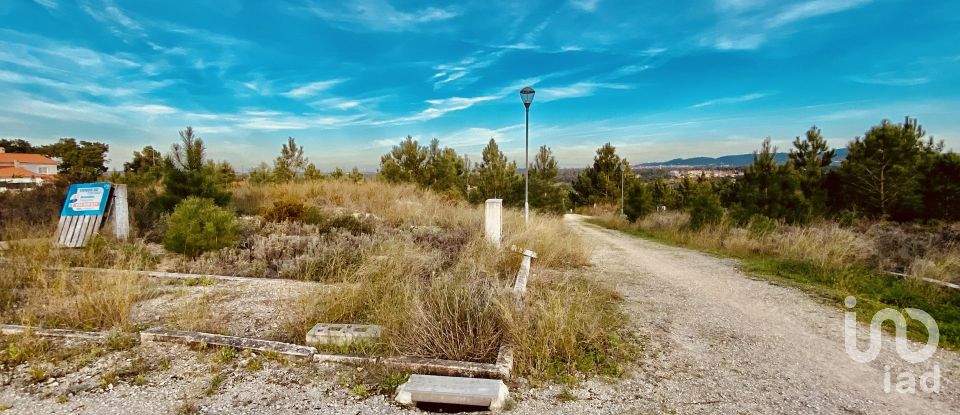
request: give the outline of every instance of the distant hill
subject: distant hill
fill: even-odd
[[[679,158],[667,161],[661,162],[640,163],[637,167],[657,167],[661,166],[690,167],[743,167],[749,165],[753,162],[753,153],[747,154],[730,155],[713,158],[714,157],[707,157]],[[834,164],[837,164],[847,157],[847,148],[841,148],[836,150],[834,158]],[[775,154],[775,161],[781,164],[786,162],[788,158],[788,153],[780,153]]]

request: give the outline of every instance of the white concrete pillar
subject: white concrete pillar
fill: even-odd
[[[114,236],[119,240],[128,240],[130,231],[128,201],[127,194],[127,184],[115,184],[113,190],[112,211]]]
[[[499,248],[502,238],[502,199],[487,199],[485,205],[485,236]]]

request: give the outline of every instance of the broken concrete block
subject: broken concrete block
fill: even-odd
[[[319,323],[312,328],[306,335],[306,343],[313,346],[320,345],[335,345],[339,346],[348,345],[357,341],[364,341],[374,342],[382,334],[382,327],[375,325],[345,324]]]
[[[487,407],[492,410],[501,409],[509,395],[508,389],[502,380],[469,378],[423,375],[411,375],[409,381],[398,387],[395,399],[400,404],[409,405],[419,403],[435,403]]]

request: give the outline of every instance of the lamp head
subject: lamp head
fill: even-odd
[[[520,92],[520,96],[525,108],[529,109],[532,102],[535,94],[535,90],[531,87],[528,86],[523,88]]]

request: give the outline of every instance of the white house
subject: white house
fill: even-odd
[[[0,183],[27,183],[38,184],[47,180],[51,180],[57,172],[58,162],[45,156],[38,154],[16,153],[6,153],[4,149],[0,147]]]

